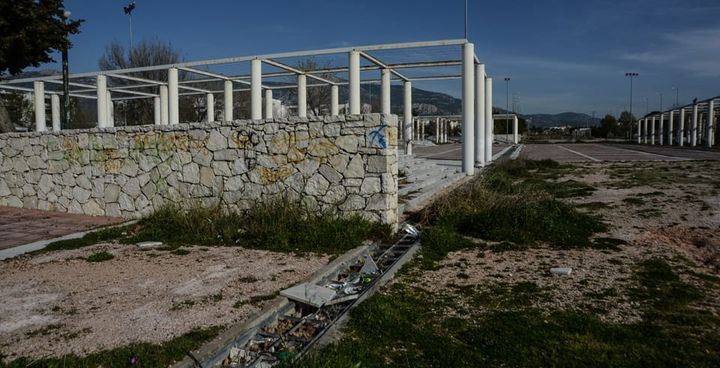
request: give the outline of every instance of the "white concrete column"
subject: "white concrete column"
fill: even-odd
[[[268,119],[273,119],[273,91],[270,89],[266,89],[265,92],[265,118]]]
[[[391,74],[389,69],[381,69],[381,113],[386,114],[391,114]]]
[[[233,121],[233,82],[228,80],[224,81],[224,121]]]
[[[169,114],[168,119],[170,125],[179,124],[179,106],[178,75],[178,68],[170,68],[168,71],[168,104]]]
[[[98,127],[101,128],[106,127],[107,123],[107,81],[105,75],[98,75],[96,78],[96,92],[97,96],[96,103],[97,101]]]
[[[641,137],[642,131],[641,133],[642,123],[642,119],[639,119],[637,122],[637,143],[639,144],[643,143],[641,141]]]
[[[656,131],[655,127],[656,123],[656,117],[654,116],[652,116],[651,123],[651,145],[654,145],[655,143],[655,137]]]
[[[300,73],[297,77],[297,103],[298,117],[304,118],[307,117],[307,96],[306,75]]]
[[[519,123],[518,118],[517,116],[514,116],[513,129],[514,140],[514,144],[518,144],[519,142],[519,136],[518,127]]]
[[[404,96],[403,115],[404,125],[403,123],[406,148],[405,152],[408,156],[412,154],[412,138],[413,134],[412,123],[412,83],[408,81],[404,81]]]
[[[57,132],[61,130],[60,107],[60,97],[56,94],[51,94],[51,115],[52,127],[53,131]]]
[[[336,85],[332,85],[331,88],[331,110],[330,112],[331,116],[335,116],[339,115],[339,87]]]
[[[679,129],[678,134],[678,143],[680,147],[684,146],[685,140],[685,108],[681,108],[680,111]]]
[[[360,114],[361,110],[360,85],[360,55],[358,51],[349,51],[349,58],[349,107],[349,114]]]
[[[659,123],[659,145],[663,145],[664,143],[664,113],[662,113],[660,114]]]
[[[643,142],[644,144],[648,144],[649,131],[648,130],[648,118],[644,118],[643,121]]]
[[[697,139],[698,117],[698,106],[697,104],[693,105],[692,119],[690,143],[693,148],[697,145]]]
[[[475,163],[485,167],[485,84],[485,64],[477,64],[475,67],[475,120],[474,126],[475,134],[474,155],[475,153]]]
[[[435,127],[435,143],[438,144],[440,143],[440,118],[436,118]]]
[[[475,141],[474,126],[475,120],[474,113],[475,102],[474,73],[474,45],[466,42],[463,46],[462,71],[462,112],[463,116],[462,129],[462,133],[463,171],[468,175],[474,175],[475,152],[474,145]]]
[[[425,127],[427,122],[426,120],[422,120],[421,123],[420,136],[420,138],[423,142],[425,139]]]
[[[671,110],[669,113],[668,131],[667,136],[667,141],[668,145],[672,146],[673,145],[674,115],[674,111]]]
[[[254,120],[262,119],[262,61],[259,59],[253,59],[251,62],[251,85],[250,98],[251,102],[250,107],[250,118]]]
[[[208,123],[211,123],[215,121],[214,104],[215,106],[214,100],[214,96],[212,93],[208,93],[207,95],[206,93],[206,108],[207,118],[206,118]]]
[[[107,98],[107,127],[114,127],[114,104],[112,100],[111,93],[109,90],[106,94]]]
[[[169,112],[168,93],[168,89],[167,85],[161,85],[159,89],[160,100],[161,106],[161,110],[160,121],[162,125],[169,125]]]
[[[161,103],[160,98],[161,97],[158,96],[154,97],[154,124],[157,125],[161,125]]]
[[[485,79],[485,122],[486,126],[485,131],[485,137],[486,141],[485,146],[485,156],[486,162],[492,162],[493,133],[494,127],[492,111],[492,78],[489,77]]]
[[[714,113],[714,100],[710,100],[709,102],[709,106],[707,122],[707,147],[710,148],[713,146],[713,140],[714,138],[713,133]]]

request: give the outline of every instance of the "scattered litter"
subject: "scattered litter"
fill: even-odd
[[[143,241],[145,242],[140,242],[136,244],[138,248],[143,249],[152,249],[157,248],[162,246],[164,244],[160,241]]]
[[[366,255],[365,258],[363,266],[360,270],[360,274],[368,275],[372,275],[378,272],[378,268],[376,263],[374,261],[370,255]]]
[[[327,281],[322,285],[302,283],[281,291],[280,295],[296,302],[294,309],[261,327],[249,341],[242,346],[233,347],[223,362],[222,367],[262,368],[297,359],[341,316],[388,270],[416,243],[420,233],[412,226],[406,225],[403,230],[405,234],[396,244],[377,247],[372,253],[359,258],[338,273],[334,280]]]
[[[572,268],[568,267],[556,267],[550,269],[550,273],[555,275],[566,276],[570,275],[572,271]]]
[[[303,283],[281,291],[280,295],[284,296],[292,300],[296,301],[316,307],[320,307],[335,297],[337,292],[333,289],[317,285],[305,283]]]

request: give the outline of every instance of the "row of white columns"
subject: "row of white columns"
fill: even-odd
[[[706,147],[711,147],[715,145],[715,137],[714,130],[717,129],[717,115],[714,108],[714,100],[708,102],[708,112],[703,114],[699,112],[699,106],[695,104],[690,112],[685,108],[647,117],[638,121],[637,134],[637,143],[642,144],[677,145],[682,146],[687,143],[694,148],[704,140]],[[675,115],[678,115],[677,135],[675,132]],[[688,117],[690,126],[686,129],[685,124]],[[664,126],[666,119],[668,123],[667,130]],[[667,142],[664,140],[667,136]],[[704,125],[700,123],[704,121]]]
[[[485,76],[485,65],[475,64],[474,45],[470,43],[465,43],[462,52],[462,83],[463,105],[462,123],[463,139],[463,171],[469,175],[473,175],[475,164],[484,165],[492,159],[493,122],[492,115],[492,79]],[[158,125],[173,125],[179,123],[179,77],[177,68],[168,68],[168,82],[159,85],[159,95],[154,98],[154,123]],[[96,79],[98,127],[114,127],[113,106],[111,94],[107,86],[107,75],[99,74]],[[357,114],[361,112],[360,89],[360,52],[354,50],[349,52],[348,88],[349,92],[349,114]],[[262,59],[252,59],[251,64],[251,119],[263,119],[262,98]],[[403,117],[403,135],[406,139],[406,154],[412,154],[412,139],[407,139],[413,136],[412,101],[412,83],[404,80]],[[35,90],[36,130],[41,131],[46,130],[45,121],[44,82],[36,81]],[[388,69],[381,69],[381,113],[391,114],[390,88],[392,72]],[[306,75],[298,73],[297,80],[298,116],[307,117],[307,84]],[[233,121],[233,80],[224,80],[224,121]],[[338,85],[331,85],[331,115],[338,115],[339,110],[338,98],[339,94]],[[51,97],[53,129],[59,130],[59,99]],[[206,99],[208,122],[215,122],[214,95],[208,92]],[[265,89],[265,118],[272,118],[272,90]]]

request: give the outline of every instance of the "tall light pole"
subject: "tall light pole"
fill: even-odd
[[[123,8],[125,14],[128,15],[129,23],[129,47],[131,53],[132,51],[133,47],[133,43],[132,22],[132,12],[135,8],[136,5],[134,0],[131,3],[124,7]]]
[[[62,51],[62,71],[63,93],[63,110],[61,124],[61,129],[68,129],[69,127],[70,116],[69,83],[69,72],[68,49],[69,40],[66,39]],[[63,12],[63,24],[67,27],[67,21],[71,15],[71,11],[65,10]],[[66,38],[69,38],[69,34],[66,32]]]
[[[506,83],[506,114],[510,114],[509,105],[509,83],[511,79],[510,77],[505,77],[504,79]],[[509,143],[509,119],[506,118],[506,139]]]
[[[633,115],[632,111],[633,93],[633,78],[639,76],[639,73],[635,72],[629,72],[625,73],[625,77],[630,77],[630,94],[629,115],[629,121],[630,129],[634,128],[633,127]]]
[[[675,105],[673,106],[678,107],[679,105],[679,88],[677,87],[672,87],[672,88],[676,93]]]
[[[465,0],[464,19],[464,38],[467,39],[468,37],[468,0]]]

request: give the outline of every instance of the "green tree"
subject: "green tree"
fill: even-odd
[[[24,68],[31,66],[37,67],[41,64],[54,61],[50,55],[53,51],[58,51],[71,46],[68,35],[79,33],[79,29],[83,20],[64,20],[64,7],[63,0],[0,0],[0,80],[8,74],[13,75],[20,73]],[[0,101],[0,132],[14,131],[14,124],[6,108],[8,101],[3,97]]]

